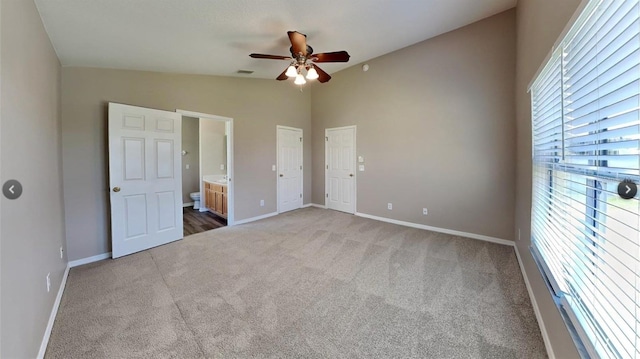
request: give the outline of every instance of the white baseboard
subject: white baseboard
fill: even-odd
[[[517,258],[524,280],[534,312],[538,322],[549,359],[556,359],[551,345],[549,336],[545,326],[531,286],[527,275],[520,255],[517,246],[514,246]]]
[[[86,264],[91,263],[102,260],[107,259],[112,257],[112,252],[107,252],[109,253],[104,253],[102,254],[76,260],[72,261],[70,261],[68,265],[71,268]]]
[[[183,203],[183,208],[188,207],[192,207],[194,204],[194,202],[189,202],[187,203]]]
[[[40,359],[44,358],[52,330],[58,311],[64,291],[70,268],[69,263],[64,272],[58,292],[55,300],[43,338],[41,344],[39,352],[37,358]]]
[[[272,217],[278,215],[278,212],[274,212],[263,215],[254,217],[241,220],[238,220],[234,222],[234,225],[239,225],[248,223],[267,218]]]
[[[512,241],[494,237],[448,229],[430,226],[409,222],[392,219],[356,212],[355,215],[360,217],[372,219],[394,224],[400,225],[442,233],[464,237],[476,239],[495,243],[510,246],[515,246],[515,243]]]
[[[308,208],[312,206],[312,203],[306,203],[308,204],[303,204],[301,208]]]
[[[323,209],[327,209],[328,208],[324,205],[316,204],[317,203],[312,203],[307,206]]]

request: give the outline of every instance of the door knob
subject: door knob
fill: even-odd
[[[119,192],[121,190],[120,187],[114,187],[113,190],[113,192]]]
[[[281,177],[283,177],[283,174],[278,175]]]
[[[353,174],[349,174],[350,177],[353,177],[355,175]]]

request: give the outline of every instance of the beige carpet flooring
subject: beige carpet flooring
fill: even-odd
[[[183,240],[115,260],[106,260],[71,269],[45,358],[541,358],[547,356],[513,248],[496,244],[394,225],[327,210],[307,208],[245,225],[221,228],[187,237]]]

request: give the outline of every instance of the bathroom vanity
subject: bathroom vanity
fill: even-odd
[[[210,210],[223,218],[227,218],[227,186],[228,185],[216,182],[204,181],[205,197],[205,206]]]

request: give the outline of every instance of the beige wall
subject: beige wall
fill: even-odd
[[[62,128],[66,226],[70,261],[109,252],[110,248],[106,136],[107,102],[117,102],[172,111],[180,109],[234,118],[234,147],[235,219],[239,220],[276,212],[276,173],[271,171],[271,166],[276,163],[276,125],[285,125],[303,128],[306,137],[305,144],[310,144],[310,91],[302,92],[290,82],[197,75],[184,75],[137,71],[115,70],[71,67],[62,69]],[[305,168],[304,203],[311,202],[311,171]],[[310,162],[310,145],[305,145],[305,164]],[[265,207],[258,206],[261,199],[265,199]]]
[[[363,213],[426,225],[513,240],[515,176],[515,111],[513,94],[515,71],[515,11],[511,10],[454,31],[369,61],[370,71],[362,72],[360,64],[336,73],[328,85],[314,87],[312,94],[313,187],[312,202],[324,205],[324,129],[357,124],[357,154],[365,157],[365,172],[357,172],[357,211]],[[388,201],[393,203],[393,211],[386,210]],[[422,207],[428,207],[428,216],[422,215]]]
[[[226,153],[225,130],[226,122],[208,119],[200,119],[200,133],[201,143],[200,150],[202,176],[213,175],[222,175],[227,174],[226,163]],[[221,164],[225,164],[225,169],[220,169]]]
[[[1,241],[1,337],[2,345],[0,358],[36,358],[45,330],[66,266],[66,258],[61,259],[59,249],[64,243],[64,226],[60,145],[59,87],[60,67],[57,57],[46,34],[33,1],[17,0],[2,0],[1,5],[1,62],[0,71],[2,96],[0,105],[2,122],[1,145],[1,161],[2,183],[9,179],[18,179],[23,185],[23,194],[19,199],[11,201],[2,196],[0,202],[2,209],[0,237]],[[46,291],[46,277],[49,272],[51,280],[51,292]]]
[[[531,118],[530,97],[526,89],[530,82],[579,4],[581,0],[519,0],[517,10],[518,35],[517,42],[517,76],[515,93],[517,121],[517,178],[515,236],[520,229],[521,239],[516,242],[517,249],[522,259],[526,274],[529,280],[554,352],[557,358],[577,358],[578,354],[565,326],[534,262],[529,250],[531,244],[530,233],[531,183],[532,173],[531,150]]]
[[[199,176],[199,161],[200,157],[199,152],[199,119],[185,116],[182,117],[182,150],[187,151],[186,155],[182,156],[182,181],[183,203],[189,203],[193,201],[190,197],[190,193],[200,191]],[[189,164],[190,168],[186,169],[186,164]]]

